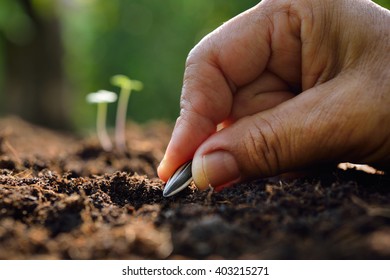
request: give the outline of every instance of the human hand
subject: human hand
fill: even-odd
[[[165,181],[181,164],[193,158],[192,172],[195,183],[202,190],[208,186],[219,187],[250,178],[273,176],[281,173],[324,164],[346,161],[389,166],[390,159],[390,12],[367,0],[299,0],[293,1],[274,0],[265,1],[227,22],[203,39],[189,54],[186,65],[181,101],[181,111],[163,160],[158,169],[159,177]],[[222,130],[217,131],[217,125],[224,126]]]

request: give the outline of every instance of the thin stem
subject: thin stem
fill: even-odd
[[[106,125],[107,103],[100,103],[98,104],[97,113],[97,124],[96,122],[97,128],[97,135],[99,140],[102,147],[105,151],[109,151],[112,150],[112,144],[107,132],[106,127]]]
[[[117,147],[119,151],[124,152],[126,149],[126,141],[125,137],[126,121],[127,113],[128,101],[130,96],[131,90],[130,88],[122,88],[121,91],[119,98],[118,105],[116,120],[115,138],[116,144]]]

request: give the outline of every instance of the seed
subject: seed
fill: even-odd
[[[168,197],[173,195],[183,190],[184,189],[191,183],[192,179],[192,173],[191,171],[192,161],[188,161],[177,169],[173,175],[168,180],[164,189],[163,194],[164,197]]]

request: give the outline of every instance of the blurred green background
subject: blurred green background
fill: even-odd
[[[179,99],[186,56],[193,46],[205,35],[232,17],[257,4],[258,0],[104,0],[0,0],[0,115],[17,114],[28,120],[51,127],[81,130],[93,128],[95,119],[95,106],[85,103],[85,97],[88,93],[103,89],[119,92],[118,88],[113,87],[110,83],[110,77],[116,74],[124,74],[133,79],[141,80],[144,84],[144,89],[140,92],[133,92],[130,98],[128,115],[129,119],[140,122],[156,119],[172,121],[179,115]],[[115,117],[115,105],[109,105],[109,125],[113,125]],[[390,7],[390,0],[377,1],[381,6]]]

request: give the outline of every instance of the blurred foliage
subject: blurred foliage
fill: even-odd
[[[110,84],[110,77],[117,74],[122,74],[143,82],[145,89],[132,95],[129,105],[129,118],[140,122],[152,119],[174,120],[179,112],[179,99],[185,60],[189,51],[202,37],[232,17],[258,3],[258,0],[164,0],[30,0],[42,17],[55,16],[61,21],[63,43],[65,47],[64,62],[69,83],[68,94],[72,105],[70,109],[77,128],[93,127],[96,108],[85,103],[85,96],[90,92],[105,89],[118,92],[118,89]],[[0,0],[0,36],[18,44],[22,44],[35,34],[28,17],[19,6],[19,1],[11,0]],[[4,72],[4,62],[3,47],[0,39],[0,89],[3,82]],[[115,104],[109,108],[109,117],[111,125],[115,121]],[[385,7],[390,8],[390,0],[375,1]],[[0,101],[3,105],[3,97],[0,90]]]
[[[217,0],[196,0],[188,1],[166,0],[140,0],[136,1],[126,0],[85,0],[81,1],[64,1],[65,8],[61,14],[64,30],[64,36],[67,53],[65,58],[68,75],[73,87],[74,109],[74,115],[83,126],[91,123],[91,112],[94,108],[86,105],[84,95],[91,91],[103,88],[114,91],[119,90],[110,84],[110,77],[116,74],[124,74],[133,79],[143,81],[144,89],[131,95],[128,114],[131,119],[138,121],[145,121],[151,119],[163,119],[172,120],[176,118],[179,112],[179,99],[185,60],[190,49],[205,35],[233,16],[256,4],[256,0],[235,1]],[[115,108],[110,108],[109,112],[112,123],[115,115]]]
[[[0,3],[0,112],[3,111],[5,105],[5,101],[3,93],[3,89],[5,73],[4,64],[5,64],[4,43],[3,38],[16,44],[22,44],[30,39],[32,35],[31,23],[27,15],[25,14],[17,1],[9,0],[3,0]],[[8,15],[12,15],[11,17]]]
[[[390,9],[390,0],[375,0],[374,2],[388,9]]]
[[[3,90],[4,78],[5,75],[4,70],[4,53],[2,41],[0,39],[0,116],[1,114],[1,113],[4,109],[5,102],[4,98],[4,94],[2,94]]]
[[[31,35],[32,35],[31,24],[28,17],[26,16],[17,2],[12,0],[3,0],[0,3],[0,38],[1,39],[2,37],[17,44],[21,44],[30,39]],[[4,41],[0,40],[0,113],[4,105],[4,98],[2,86],[4,83],[4,75],[5,77],[4,68],[5,59],[4,50]],[[11,17],[8,15],[14,15]]]
[[[4,37],[10,41],[17,44],[22,44],[29,40],[33,35],[32,24],[29,17],[25,14],[20,5],[18,1],[10,0],[2,0],[0,8],[0,30]]]

